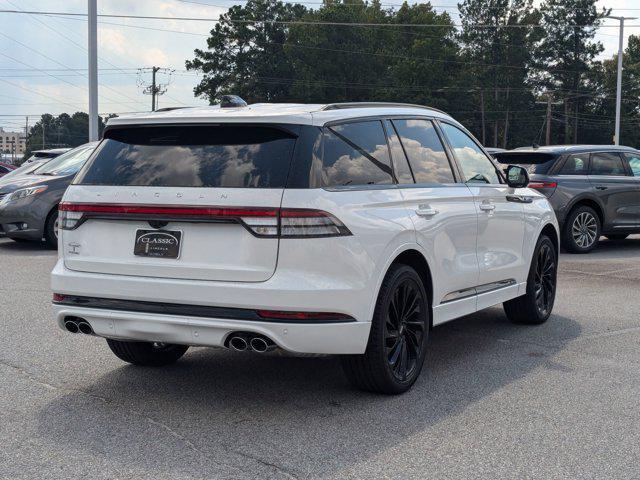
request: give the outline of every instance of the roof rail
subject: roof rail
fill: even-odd
[[[185,108],[189,108],[187,107],[163,107],[165,108],[160,108],[153,111],[154,112],[164,112],[176,110]]]
[[[369,108],[392,107],[407,107],[425,109],[445,114],[447,113],[436,108],[421,105],[405,103],[387,102],[346,102],[344,103],[336,103],[328,104],[321,108],[322,111],[340,110],[354,108]]]

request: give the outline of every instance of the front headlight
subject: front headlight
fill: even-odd
[[[0,203],[7,203],[19,200],[30,196],[39,194],[45,191],[48,187],[45,185],[40,185],[42,186],[31,187],[20,189],[13,192],[5,196]]]

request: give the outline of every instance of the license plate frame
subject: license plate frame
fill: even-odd
[[[134,256],[150,258],[171,259],[175,260],[180,257],[183,231],[177,230],[165,230],[143,229],[137,229],[135,233],[134,248]]]

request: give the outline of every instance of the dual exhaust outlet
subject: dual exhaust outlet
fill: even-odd
[[[276,345],[272,340],[265,336],[251,333],[233,333],[230,335],[227,346],[231,349],[240,352],[251,350],[261,354],[275,349]]]
[[[66,317],[64,323],[65,329],[71,333],[80,333],[89,335],[93,335],[94,332],[90,324],[85,320],[81,318],[77,317]]]

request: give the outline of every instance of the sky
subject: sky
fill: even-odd
[[[32,125],[43,113],[58,114],[64,112],[87,111],[87,23],[84,17],[66,17],[0,13],[0,126],[6,130],[24,129],[27,115]],[[206,48],[206,39],[213,23],[195,21],[101,18],[98,27],[99,86],[99,110],[100,114],[146,111],[151,108],[151,97],[143,94],[144,87],[150,80],[150,71],[137,69],[158,66],[174,70],[171,75],[159,74],[160,83],[168,83],[167,93],[159,98],[159,107],[208,104],[206,100],[193,97],[193,89],[201,77],[196,72],[185,72],[185,60],[192,59],[194,48]],[[219,0],[98,0],[98,11],[102,14],[149,15],[178,17],[216,18],[237,1]],[[0,9],[86,13],[88,0],[0,0]],[[596,37],[606,47],[603,56],[608,57],[618,52],[618,21],[608,20],[604,23],[611,26],[599,29]],[[636,0],[605,0],[598,4],[614,9],[611,15],[640,16],[640,3]],[[457,0],[432,0],[437,10],[452,12],[454,21],[458,19],[455,7]],[[627,23],[637,26],[625,28],[625,34],[640,34],[640,19]],[[383,4],[399,4],[402,0],[383,0]],[[147,28],[179,31],[183,33],[151,30]]]

